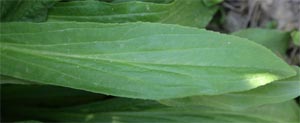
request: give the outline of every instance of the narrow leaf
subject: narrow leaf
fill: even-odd
[[[8,23],[2,24],[1,33],[1,47],[1,74],[31,81],[80,89],[100,93],[117,96],[148,99],[158,99],[177,98],[196,95],[215,95],[232,92],[249,90],[276,80],[287,78],[296,75],[296,72],[288,65],[269,50],[246,39],[199,29],[173,25],[150,23],[111,24],[64,22],[53,22],[51,23]]]
[[[58,109],[54,109],[19,107],[13,107],[11,111],[15,110],[17,114],[33,119],[42,121],[44,120],[48,121],[67,122],[98,122],[113,123],[117,122],[128,123],[141,122],[162,123],[183,123],[181,122],[190,123],[200,122],[207,123],[269,123],[296,123],[299,119],[299,108],[296,103],[292,101],[276,104],[263,106],[251,109],[240,111],[230,111],[200,106],[174,107],[167,107],[151,101],[138,100],[124,99],[111,99],[108,100],[90,104],[82,105],[75,107],[70,107]],[[21,112],[29,112],[27,113],[19,113]]]
[[[300,96],[300,71],[299,67],[294,69],[299,73],[296,76],[286,79],[273,82],[264,86],[259,87],[248,91],[242,92],[225,94],[221,95],[211,96],[195,96],[177,99],[163,100],[160,101],[161,103],[172,106],[178,106],[197,105],[201,105],[219,108],[223,109],[238,110],[244,109],[271,103],[277,103],[286,101],[297,97]]]
[[[202,28],[206,26],[212,18],[214,14],[218,8],[217,6],[210,6],[212,7],[205,6],[202,0],[175,0],[174,2],[162,4],[158,3],[145,2],[135,1],[116,3],[111,3],[95,1],[82,1],[62,2],[58,3],[50,10],[49,19],[51,21],[57,20],[58,21],[83,21],[94,22],[113,23],[134,22],[138,21],[151,22],[157,22],[173,24],[179,24],[181,25],[198,27]]]

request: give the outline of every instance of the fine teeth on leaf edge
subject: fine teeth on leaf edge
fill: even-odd
[[[160,99],[177,98],[196,95],[214,95],[232,92],[249,90],[276,80],[287,78],[295,75],[296,73],[293,69],[269,50],[248,40],[233,36],[221,34],[205,30],[174,25],[150,23],[106,24],[70,22],[28,23],[25,22],[21,23],[5,23],[1,24],[1,74],[27,80],[48,84],[57,85],[117,96],[148,99]]]

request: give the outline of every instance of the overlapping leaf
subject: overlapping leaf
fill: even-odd
[[[251,29],[240,30],[242,31],[235,32],[232,34],[241,37],[246,38],[264,46],[270,49],[277,54],[285,55],[285,53],[288,47],[289,39],[290,37],[288,32],[284,32],[277,30],[268,29],[250,28]]]
[[[273,30],[251,29],[233,33],[241,38],[183,26],[148,23],[105,24],[100,23],[113,23],[135,22],[139,21],[175,24],[202,28],[207,25],[219,7],[215,6],[223,0],[63,0],[51,9],[49,20],[59,22],[34,23],[0,23],[0,73],[1,95],[1,122],[19,121],[24,122],[113,122],[131,123],[136,122],[160,122],[180,123],[187,122],[222,123],[226,122],[241,123],[296,123],[300,121],[300,110],[294,101],[287,101],[300,95],[299,68],[293,69],[274,54],[286,52],[288,34]],[[40,22],[46,20],[48,8],[59,0],[1,0],[0,17],[1,22],[18,21],[29,21]],[[166,106],[156,101],[127,99],[100,95],[103,94],[134,98],[159,100],[163,103],[174,107]],[[298,45],[299,35],[293,33],[294,43]],[[60,22],[61,21],[82,21],[80,22]],[[99,23],[90,23],[86,21],[101,22]],[[255,43],[243,38],[247,38],[257,43]],[[265,48],[270,48],[274,53]],[[97,92],[92,93],[86,91]]]
[[[211,32],[205,30],[172,25],[149,23],[109,24],[65,22],[54,22],[52,23],[12,23],[2,24],[1,33],[1,74],[27,80],[48,84],[58,85],[68,87],[117,96],[150,99],[158,99],[177,98],[196,95],[214,95],[232,92],[249,90],[276,80],[282,79],[296,75],[295,71],[283,61],[267,49],[261,46],[242,38]]]
[[[160,122],[169,123],[183,123],[181,122],[190,123],[198,122],[213,123],[222,123],[226,122],[235,123],[252,123],[256,122],[265,123],[296,123],[299,119],[299,108],[295,102],[291,101],[277,104],[261,106],[256,108],[246,110],[238,111],[230,111],[200,106],[172,107],[168,107],[157,103],[153,101],[136,100],[128,99],[117,98],[85,105],[76,106],[57,109],[36,108],[22,107],[12,107],[10,111],[27,118],[36,120],[45,121],[72,122],[99,122],[112,123],[119,122],[126,123],[141,122],[162,123]],[[27,113],[20,113],[22,112],[29,112]]]
[[[167,105],[176,106],[180,106],[197,105],[201,105],[219,108],[223,109],[238,110],[258,106],[265,104],[273,103],[277,103],[293,99],[300,95],[300,70],[299,68],[295,68],[298,72],[297,76],[296,76],[286,79],[273,82],[264,86],[259,87],[248,91],[236,93],[232,93],[220,95],[212,96],[197,96],[189,97],[178,99],[165,100],[159,101],[162,103]]]
[[[113,23],[134,22],[138,21],[153,22],[159,22],[163,23],[178,24],[188,26],[201,27],[205,27],[209,22],[212,18],[218,7],[214,5],[217,3],[210,3],[210,6],[206,6],[202,0],[176,0],[173,2],[167,3],[161,4],[163,3],[142,2],[138,1],[133,1],[117,3],[111,3],[95,1],[78,1],[64,2],[58,3],[50,10],[49,15],[49,20],[64,21],[85,21],[94,22]]]

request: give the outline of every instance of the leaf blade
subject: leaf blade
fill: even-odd
[[[294,70],[270,51],[261,46],[241,38],[216,33],[204,30],[173,25],[151,23],[105,24],[66,22],[55,22],[51,23],[41,23],[3,24],[3,27],[13,27],[1,33],[1,74],[38,82],[80,89],[117,96],[136,98],[153,99],[161,99],[181,97],[196,95],[213,95],[231,92],[242,91],[251,89],[279,79],[287,78],[296,74]],[[40,31],[34,30],[31,32],[22,32],[22,28],[30,26],[34,29],[40,29]],[[113,36],[110,32],[114,32]]]
[[[297,97],[300,96],[300,80],[299,82],[300,74],[299,76],[300,68],[298,67],[294,67],[295,69],[298,73],[296,76],[286,79],[276,81],[266,85],[247,91],[234,93],[230,93],[221,95],[209,96],[196,96],[183,98],[179,99],[161,100],[160,102],[167,105],[174,106],[200,105],[208,106],[218,108],[230,110],[239,110],[260,106],[265,104],[278,103],[283,102]]]
[[[297,122],[299,119],[299,108],[295,102],[291,101],[275,104],[258,107],[251,109],[239,111],[235,111],[216,109],[207,107],[199,106],[175,107],[168,107],[157,103],[153,101],[138,100],[126,99],[114,98],[116,99],[110,99],[100,102],[70,107],[59,109],[51,108],[53,109],[41,108],[37,109],[37,108],[20,107],[18,109],[24,112],[30,112],[26,114],[21,114],[22,116],[26,116],[32,119],[39,120],[48,120],[62,122],[70,121],[77,122],[122,122],[126,123],[133,122],[158,122],[156,123],[165,122],[169,123],[194,122],[198,122],[219,123],[230,122],[241,123],[239,122],[248,123],[258,122],[269,123],[274,123]]]
[[[249,28],[251,29],[247,29],[239,31],[232,33],[234,35],[241,37],[246,38],[264,46],[270,49],[277,54],[280,54],[284,56],[286,51],[288,47],[289,35],[287,32],[282,32],[277,30],[271,29]]]
[[[174,2],[162,4],[147,2],[133,1],[118,3],[110,3],[95,1],[76,1],[64,3],[59,3],[50,10],[49,15],[49,21],[76,21],[91,22],[114,23],[135,22],[139,21],[148,22],[154,22],[174,24],[178,24],[186,26],[191,26],[195,27],[204,28],[209,22],[218,8],[217,6],[205,6],[202,0],[190,0],[192,1],[175,0]]]

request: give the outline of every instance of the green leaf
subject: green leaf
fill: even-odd
[[[2,0],[0,1],[1,5],[1,16],[0,20],[1,22],[20,21],[31,21],[38,22],[45,21],[47,17],[48,9],[50,7],[56,2],[59,0]]]
[[[209,7],[205,6],[202,0],[176,0],[173,2],[164,4],[156,3],[135,1],[116,3],[111,3],[95,1],[82,1],[62,2],[58,3],[50,10],[49,15],[49,21],[83,21],[109,23],[114,23],[135,22],[139,21],[150,22],[156,22],[174,24],[178,24],[186,26],[192,26],[202,28],[206,26],[212,18],[218,7],[214,6]]]
[[[241,30],[242,31],[235,32],[232,34],[241,37],[246,38],[264,46],[268,48],[274,52],[279,55],[280,54],[284,56],[286,51],[288,47],[289,41],[289,33],[285,32],[283,32],[273,29],[252,28],[249,29]]]
[[[300,31],[293,31],[291,34],[291,36],[295,45],[300,46]]]
[[[222,109],[239,110],[247,108],[251,108],[253,107],[271,103],[277,103],[286,101],[297,97],[300,96],[300,69],[299,67],[294,69],[299,73],[296,76],[286,79],[273,82],[264,86],[259,87],[248,91],[242,92],[225,94],[221,95],[211,96],[195,96],[177,99],[163,100],[160,101],[161,103],[172,106],[177,106],[198,105],[202,105],[212,107],[220,108]]]
[[[57,85],[117,96],[148,99],[160,99],[177,98],[196,95],[216,95],[225,93],[249,90],[276,80],[287,78],[296,75],[296,72],[288,65],[269,50],[248,40],[230,35],[226,35],[205,30],[174,25],[150,23],[106,24],[77,22],[51,22],[46,23],[9,23],[1,24],[1,70],[1,74],[31,81],[47,84]]]
[[[277,104],[267,105],[251,109],[240,111],[230,111],[200,106],[174,107],[170,107],[164,106],[152,101],[137,100],[127,99],[119,99],[117,98],[90,104],[82,105],[74,107],[70,107],[57,109],[34,108],[22,107],[12,107],[13,110],[9,110],[10,112],[13,111],[19,115],[29,118],[42,121],[44,120],[48,121],[67,122],[98,122],[113,123],[117,122],[126,123],[144,122],[159,123],[193,123],[197,122],[210,123],[270,123],[296,123],[299,119],[299,108],[295,102],[291,101]],[[20,113],[22,112],[29,112],[27,113]]]

